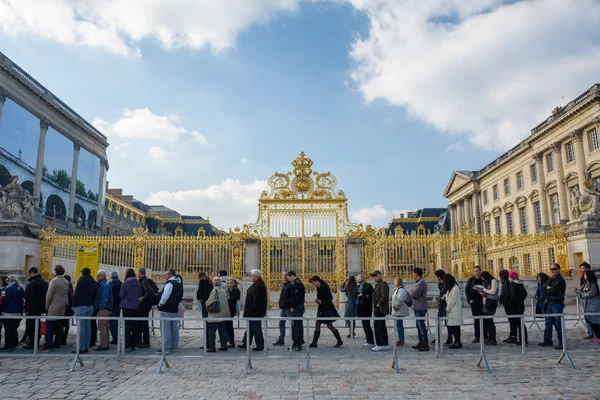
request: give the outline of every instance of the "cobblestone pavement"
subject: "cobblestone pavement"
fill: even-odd
[[[334,336],[324,328],[318,349],[311,349],[311,375],[306,372],[306,350],[290,355],[286,348],[270,346],[279,333],[276,327],[269,328],[267,353],[252,353],[252,368],[244,378],[245,352],[239,349],[231,349],[225,353],[210,354],[205,358],[198,348],[202,340],[202,332],[190,329],[194,324],[189,322],[181,333],[180,352],[169,358],[170,368],[164,367],[161,375],[157,375],[158,358],[150,349],[138,349],[135,356],[126,355],[117,360],[115,348],[102,354],[83,355],[84,367],[78,365],[73,373],[68,373],[72,346],[66,346],[57,352],[40,354],[37,358],[15,358],[16,354],[28,354],[23,350],[2,354],[0,361],[0,398],[112,399],[117,398],[154,399],[327,399],[350,397],[386,399],[437,398],[471,398],[480,397],[504,399],[515,398],[552,399],[600,399],[600,346],[582,339],[586,331],[581,323],[574,326],[574,321],[567,321],[568,336],[567,347],[578,370],[573,370],[566,360],[557,364],[561,351],[535,346],[542,338],[542,332],[534,325],[529,331],[529,345],[524,356],[518,346],[503,343],[485,348],[492,372],[488,374],[483,366],[478,367],[479,345],[471,343],[472,326],[462,326],[464,349],[455,350],[444,349],[442,358],[436,358],[434,351],[419,354],[409,346],[416,343],[416,330],[408,323],[406,346],[398,349],[400,373],[391,368],[393,351],[377,353],[363,347],[364,336],[361,329],[357,329],[357,338],[353,341],[344,337],[349,332],[338,323],[345,342],[341,348],[333,348]],[[497,323],[499,340],[507,337],[508,325],[501,323],[500,312]],[[235,332],[238,343],[244,331],[240,329]],[[158,347],[159,337],[152,337],[153,347]],[[396,337],[389,323],[390,341]],[[73,328],[68,342],[74,343]],[[195,312],[188,312],[186,316],[194,316]],[[565,310],[574,313],[574,307]]]

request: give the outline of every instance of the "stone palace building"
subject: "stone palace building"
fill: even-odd
[[[502,234],[525,234],[541,232],[559,224],[568,230],[569,264],[572,270],[584,260],[590,262],[595,268],[600,267],[600,231],[598,223],[598,190],[600,186],[600,84],[596,84],[564,106],[555,108],[547,119],[531,130],[530,136],[508,151],[478,171],[454,171],[444,193],[448,200],[451,217],[451,231],[456,232],[461,227],[466,226],[483,235]]]

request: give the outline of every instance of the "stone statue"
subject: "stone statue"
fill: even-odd
[[[19,177],[13,175],[9,184],[4,187],[0,188],[0,219],[4,220],[26,222],[33,222],[35,202],[32,196],[28,191],[23,189],[17,182]]]
[[[586,180],[584,184],[584,192],[579,201],[580,218],[596,217],[600,217],[600,181],[592,179],[591,173],[586,173]]]
[[[570,205],[572,217],[574,219],[579,219],[581,215],[581,211],[579,203],[581,198],[582,197],[578,186],[576,186],[571,190],[570,199]]]

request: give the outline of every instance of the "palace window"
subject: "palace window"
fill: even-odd
[[[506,215],[507,223],[507,232],[508,234],[512,234],[514,233],[513,228],[513,223],[512,212],[508,212]]]
[[[560,210],[559,199],[558,194],[555,194],[551,196],[551,200],[553,216],[553,225],[557,225],[560,224]]]
[[[536,217],[537,231],[540,232],[542,226],[541,213],[540,203],[539,202],[535,202],[534,205],[535,213]]]
[[[567,164],[571,163],[571,162],[575,161],[575,157],[573,141],[569,142],[565,145],[566,150]]]
[[[517,187],[518,189],[522,189],[523,187],[523,177],[522,172],[517,172],[516,177],[517,183]]]
[[[487,235],[491,235],[491,223],[488,219],[486,222],[485,220],[486,233]]]
[[[592,152],[599,149],[600,147],[598,136],[596,128],[594,128],[588,131],[588,135],[589,145],[590,152]]]
[[[500,216],[496,216],[495,218],[495,222],[496,234],[501,234]]]
[[[484,205],[487,205],[488,203],[488,194],[487,190],[484,190],[483,193],[483,197]]]
[[[532,164],[530,167],[531,177],[531,182],[533,183],[537,182],[538,178],[537,170],[537,166],[536,164]]]
[[[510,183],[509,178],[506,178],[504,181],[504,190],[505,196],[511,195],[510,194]]]
[[[499,198],[498,190],[498,186],[497,184],[493,186],[493,197],[494,201],[497,201]]]
[[[549,173],[554,171],[554,166],[553,155],[554,154],[550,153],[546,155],[547,168],[548,172]]]
[[[528,233],[527,219],[527,215],[526,208],[524,207],[519,209],[521,224],[521,233],[526,234]]]

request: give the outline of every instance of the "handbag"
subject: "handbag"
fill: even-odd
[[[40,327],[40,335],[46,335],[46,320],[41,320]]]
[[[494,315],[497,308],[498,302],[498,300],[488,299],[487,298],[482,311],[483,315]]]
[[[215,294],[215,301],[208,306],[207,311],[213,313],[219,313],[221,312],[220,308],[220,304],[219,300],[218,291],[216,291]]]

